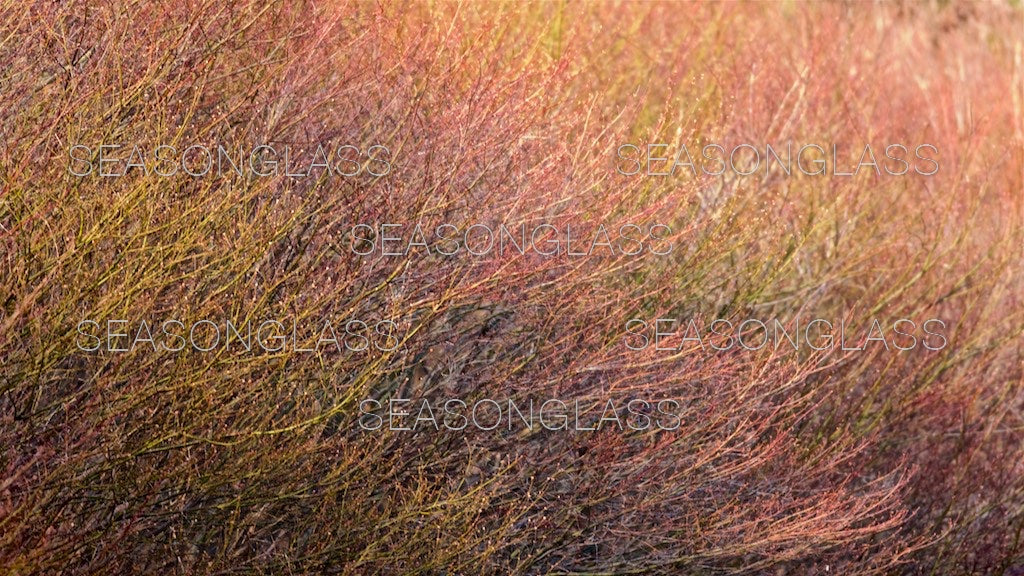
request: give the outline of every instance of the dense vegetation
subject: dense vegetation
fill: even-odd
[[[7,2],[0,8],[0,567],[3,574],[1024,574],[1024,15],[1009,3]],[[365,430],[358,424],[364,399],[677,399],[680,426],[674,430]],[[632,350],[626,323],[633,318],[794,319],[801,315],[854,324],[859,339],[871,318],[944,321],[947,346]],[[865,145],[933,145],[939,172],[855,175],[621,175],[622,144],[837,144],[835,163],[855,167]],[[454,256],[400,245],[401,255],[382,255],[378,240],[356,224],[547,225],[593,235],[597,224],[663,225],[672,253]],[[319,327],[323,318],[367,322],[341,351],[105,346],[108,320],[127,319],[125,332],[179,318],[259,324],[269,318]],[[223,146],[228,158],[266,143],[305,158],[322,142],[350,175],[273,176],[226,168],[220,175],[156,172],[158,147]],[[183,165],[202,171],[200,148]],[[101,144],[119,161],[98,164]],[[209,324],[197,328],[197,340],[210,342]]]

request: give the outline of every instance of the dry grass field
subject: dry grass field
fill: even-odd
[[[419,575],[521,574],[1020,575],[1024,573],[1024,15],[1019,2],[372,2],[163,1],[47,2],[0,0],[0,574],[278,574]],[[543,426],[526,426],[509,409],[562,401]],[[451,398],[463,401],[461,429],[438,410]],[[716,319],[725,334],[699,337]],[[773,343],[768,327],[789,330]]]

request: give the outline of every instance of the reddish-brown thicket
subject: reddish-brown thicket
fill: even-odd
[[[207,2],[8,4],[0,9],[0,367],[0,565],[9,574],[174,573],[504,574],[579,573],[1015,574],[1024,568],[1022,455],[1022,217],[1021,11],[994,5],[539,5]],[[787,142],[845,146],[931,143],[942,165],[936,177],[628,177],[616,172],[616,148],[624,143]],[[948,346],[936,351],[709,350],[687,342],[677,351],[626,347],[631,318],[795,318],[800,315],[863,324],[873,318],[941,318],[947,323]],[[388,147],[391,171],[381,177],[158,176],[136,170],[116,179],[71,174],[70,147],[118,143],[143,149],[272,145],[308,155],[319,144]],[[318,327],[324,319],[393,320],[400,346],[318,354],[287,349],[82,351],[81,320],[260,322],[275,318]],[[592,425],[608,400],[674,400],[679,426],[671,430],[509,430],[365,430],[359,425],[362,400],[477,400],[579,402]],[[382,222],[433,230],[440,224],[570,228],[586,239],[601,225],[667,225],[672,254],[566,256],[381,253]]]

